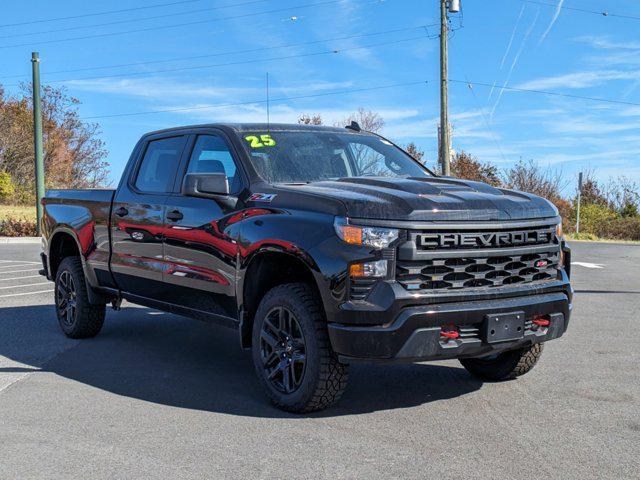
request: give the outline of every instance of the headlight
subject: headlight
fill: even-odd
[[[563,234],[563,229],[562,222],[561,222],[556,225],[556,235],[560,238],[562,238]]]
[[[386,248],[398,238],[399,230],[379,227],[362,227],[353,225],[349,225],[348,220],[337,216],[334,223],[336,233],[344,242],[355,245],[359,245],[372,247],[378,249]]]

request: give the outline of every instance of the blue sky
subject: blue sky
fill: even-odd
[[[159,0],[102,2],[33,0],[29,2],[4,2],[0,19],[0,80],[10,94],[18,81],[29,78],[31,50],[41,52],[43,83],[66,87],[71,95],[81,99],[80,116],[99,123],[109,154],[112,180],[115,184],[138,137],[144,132],[176,125],[222,121],[266,121],[265,78],[268,71],[271,88],[271,121],[294,122],[300,113],[320,113],[327,123],[336,123],[361,106],[381,113],[386,122],[383,134],[402,145],[413,141],[426,151],[427,164],[434,165],[437,154],[437,125],[439,112],[437,23],[439,13],[437,0],[260,0]],[[572,181],[578,171],[592,169],[601,180],[622,174],[640,181],[640,106],[599,102],[499,89],[504,86],[640,103],[640,20],[556,9],[557,5],[640,17],[640,4],[633,0],[539,0],[547,5],[519,0],[462,0],[463,15],[452,18],[454,30],[450,43],[450,78],[463,81],[450,86],[450,105],[454,147],[503,167],[523,157],[560,170]],[[149,6],[138,10],[22,25],[10,24]],[[109,115],[174,109],[165,113],[104,117]],[[93,68],[151,61],[137,66]],[[51,72],[84,68],[89,70],[64,73]],[[470,87],[464,81],[488,84]]]

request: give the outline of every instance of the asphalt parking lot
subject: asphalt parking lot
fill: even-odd
[[[236,333],[191,320],[127,304],[121,312],[109,311],[103,332],[95,339],[79,341],[66,339],[58,328],[52,305],[52,285],[37,274],[39,245],[0,245],[0,478],[526,478],[639,478],[640,458],[640,245],[573,243],[573,275],[576,292],[574,313],[568,335],[548,344],[540,363],[531,373],[513,382],[484,384],[470,377],[456,361],[392,366],[353,365],[349,384],[340,405],[324,412],[303,416],[289,415],[270,407],[255,380],[249,353],[239,350]]]

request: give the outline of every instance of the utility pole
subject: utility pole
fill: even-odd
[[[456,13],[460,11],[460,0],[440,0],[441,25],[440,42],[440,50],[441,102],[440,127],[440,153],[439,151],[441,172],[445,176],[450,176],[451,144],[448,109],[448,34],[449,30],[448,19],[448,12]]]
[[[43,207],[41,201],[45,194],[44,169],[43,151],[42,126],[41,91],[40,80],[40,70],[39,65],[40,61],[38,52],[32,52],[32,76],[34,131],[35,172],[36,198],[37,223],[36,225],[37,235],[41,236],[41,223],[43,212]]]
[[[576,223],[576,234],[579,234],[580,226],[580,214],[581,194],[583,182],[583,173],[581,172],[579,173],[578,184],[577,202]]]

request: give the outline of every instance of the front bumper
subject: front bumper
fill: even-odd
[[[372,326],[329,323],[328,328],[332,346],[343,361],[365,360],[384,361],[412,361],[475,357],[528,346],[560,337],[565,333],[569,322],[571,310],[571,291],[559,292],[510,298],[435,304],[403,308],[392,322],[387,324]],[[487,314],[524,312],[527,327],[521,339],[489,344],[484,337],[483,329]],[[463,325],[469,334],[457,339],[441,339],[440,331],[443,325]],[[532,326],[531,321],[536,315],[548,315],[552,324],[543,328]]]

